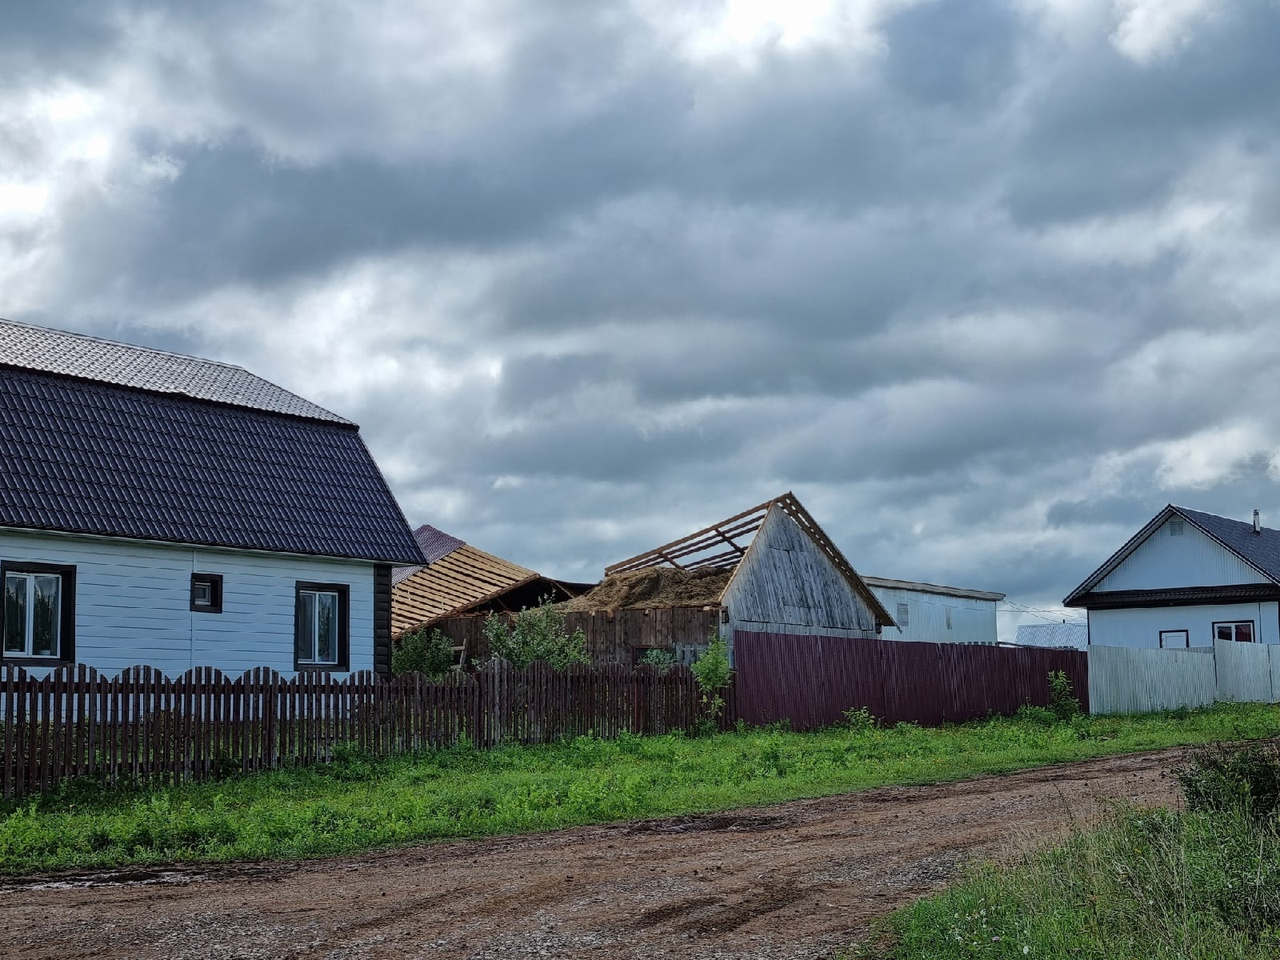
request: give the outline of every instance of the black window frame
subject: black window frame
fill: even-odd
[[[295,629],[293,658],[295,671],[304,672],[347,672],[350,668],[350,604],[349,600],[350,588],[349,584],[296,581],[295,586]],[[336,593],[338,600],[338,654],[336,663],[325,663],[301,660],[298,655],[299,637],[301,629],[301,619],[299,615],[301,607],[301,596],[304,591]]]
[[[1231,642],[1245,642],[1258,643],[1257,622],[1251,619],[1239,619],[1241,620],[1221,621],[1216,621],[1212,622],[1211,631],[1211,642],[1216,642],[1218,638],[1217,635],[1219,626],[1228,626],[1235,628],[1245,624],[1250,625],[1250,640],[1246,641],[1238,640],[1234,635],[1236,631],[1233,629],[1233,636]]]
[[[221,614],[223,610],[223,575],[199,572],[193,572],[191,577],[190,594],[190,611],[199,613]],[[206,583],[210,585],[211,591],[211,603],[206,605],[196,603],[196,586],[201,583]]]
[[[0,592],[8,574],[54,574],[60,577],[60,596],[58,653],[57,657],[35,657],[9,654],[5,650],[6,628],[5,618],[0,610],[0,661],[20,665],[62,665],[75,663],[75,628],[76,566],[36,562],[14,561],[2,561],[0,565]]]

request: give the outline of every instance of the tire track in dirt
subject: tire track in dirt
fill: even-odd
[[[17,960],[60,960],[79,956],[135,960],[229,958],[359,960],[403,957],[463,960],[533,956],[769,960],[829,957],[858,937],[869,920],[945,885],[973,858],[1001,857],[1052,841],[1114,802],[1154,805],[1174,802],[1176,792],[1169,772],[1182,755],[1178,750],[1108,758],[941,785],[885,788],[758,808],[575,829],[531,836],[445,843],[318,861],[68,874],[0,883],[0,956]]]

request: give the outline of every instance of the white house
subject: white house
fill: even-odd
[[[391,570],[394,565],[424,561],[411,531],[354,424],[238,367],[9,321],[0,321],[0,579],[3,583],[2,657],[29,668],[83,663],[108,672],[143,663],[174,676],[194,666],[213,666],[234,674],[262,665],[282,672],[389,670]]]
[[[995,645],[997,641],[996,604],[1005,598],[1005,594],[945,586],[920,582],[866,576],[862,578],[895,620],[896,626],[884,629],[882,639],[934,642],[946,642]]]
[[[1260,526],[1256,510],[1252,522],[1244,522],[1171,505],[1164,508],[1063,601],[1066,606],[1087,609],[1089,644],[1098,645],[1177,649],[1211,646],[1215,640],[1280,643],[1280,532]]]

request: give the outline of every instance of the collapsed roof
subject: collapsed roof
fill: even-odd
[[[676,540],[609,566],[601,586],[574,603],[577,609],[616,609],[622,606],[666,606],[719,604],[770,511],[776,509],[786,514],[835,567],[857,596],[869,607],[880,625],[893,625],[894,621],[880,601],[792,492],[786,493]],[[650,582],[653,570],[681,571],[685,580],[677,585],[678,578],[668,578],[668,584]],[[650,590],[657,597],[687,592],[689,599],[679,603],[644,598]],[[627,599],[628,603],[610,604],[592,608],[584,604],[597,595],[602,600]],[[642,572],[650,575],[649,579],[636,576]],[[719,573],[719,579],[704,575]]]
[[[579,585],[563,583],[474,547],[429,525],[423,525],[414,532],[414,537],[428,564],[397,568],[393,571],[392,628],[394,635],[418,626],[429,626],[443,619],[488,608],[513,609],[536,605],[543,596],[559,601],[575,596]]]

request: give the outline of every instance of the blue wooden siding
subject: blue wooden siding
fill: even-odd
[[[211,666],[236,675],[254,666],[267,666],[287,675],[293,672],[295,582],[300,581],[346,584],[350,592],[350,669],[373,669],[373,567],[372,563],[97,538],[0,531],[0,559],[76,566],[76,660],[108,673],[141,663],[175,676],[194,666]],[[223,612],[219,614],[190,611],[190,580],[193,572],[223,575]]]

